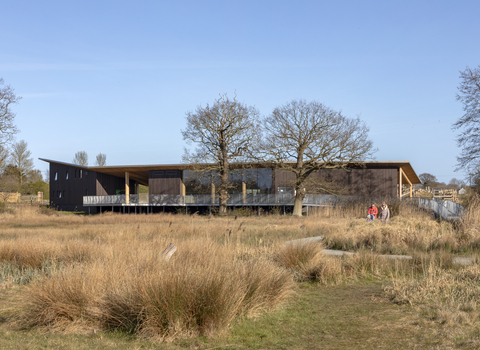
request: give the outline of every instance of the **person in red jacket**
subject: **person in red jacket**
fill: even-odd
[[[378,210],[374,203],[372,203],[370,207],[368,209],[367,221],[371,221],[376,219],[377,218]]]

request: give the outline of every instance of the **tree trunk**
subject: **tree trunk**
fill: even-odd
[[[300,217],[302,216],[303,202],[304,194],[300,192],[302,191],[297,191],[295,198],[294,205],[293,214],[291,215]]]
[[[221,189],[219,192],[219,214],[221,215],[225,215],[227,211],[227,201],[229,197],[228,192],[227,190]]]

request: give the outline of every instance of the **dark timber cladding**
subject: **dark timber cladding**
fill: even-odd
[[[310,175],[312,184],[318,183],[319,185],[331,183],[341,195],[347,195],[373,197],[384,197],[388,198],[397,196],[397,168],[393,167],[379,167],[375,168],[350,168],[349,170],[329,169],[322,169]],[[282,170],[274,170],[273,189],[274,193],[278,193],[280,187],[294,187],[295,179],[295,173]]]
[[[50,163],[50,200],[52,205],[61,209],[62,210],[83,210],[83,196],[90,195],[96,195],[96,173],[90,171],[84,167],[74,167],[61,164]]]
[[[83,196],[108,196],[126,192],[125,181],[129,180],[129,193],[134,195],[139,184],[149,186],[149,194],[185,195],[185,185],[183,181],[184,170],[192,171],[192,166],[185,164],[88,167],[44,159],[40,159],[50,163],[50,178],[51,204],[62,210],[97,210],[91,205],[87,208],[83,206]],[[412,196],[411,186],[422,183],[408,161],[373,161],[366,162],[360,167],[351,166],[348,170],[332,169],[322,169],[310,175],[312,186],[306,185],[305,192],[310,193],[327,194],[318,191],[319,185],[330,184],[334,187],[336,194],[343,195],[371,197],[393,198],[404,195],[408,195],[408,186]],[[248,177],[242,178],[242,184],[235,190],[246,195],[251,194],[255,191],[265,191],[271,194],[278,194],[293,193],[295,181],[295,173],[279,169],[273,169],[271,164],[256,163],[254,164],[232,164],[232,169],[264,168],[269,170],[257,174],[253,185]],[[137,204],[126,199],[124,203],[116,203],[120,205]]]
[[[181,190],[183,182],[182,179],[183,172],[180,170],[174,170],[151,170],[148,172],[149,176],[149,194],[182,194],[182,190]]]
[[[100,196],[109,195],[113,195],[117,194],[117,191],[125,191],[125,179],[123,178],[96,172],[92,172],[96,174],[97,181],[96,182],[96,194],[94,195]],[[129,182],[130,191],[131,195],[135,193],[134,188],[135,190],[135,181],[131,180]]]
[[[50,199],[52,206],[66,211],[85,210],[89,210],[83,207],[83,196],[96,196],[115,195],[117,192],[125,190],[125,179],[120,177],[100,173],[91,170],[87,167],[50,162]],[[135,181],[131,180],[130,182],[131,193],[134,194]]]

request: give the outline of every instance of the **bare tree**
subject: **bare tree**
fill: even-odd
[[[50,169],[47,168],[45,171],[45,181],[46,183],[50,183]]]
[[[462,180],[454,178],[452,178],[448,184],[449,187],[461,188],[462,187],[465,185],[465,182]]]
[[[225,214],[229,195],[229,177],[232,163],[243,161],[248,158],[253,145],[258,139],[258,129],[257,124],[258,112],[255,108],[238,102],[235,97],[230,100],[225,93],[214,101],[213,105],[204,107],[198,106],[195,111],[186,113],[187,125],[182,132],[183,139],[189,144],[194,143],[197,147],[191,152],[186,148],[182,161],[195,165],[201,164],[202,171],[219,179],[219,198],[220,214]]]
[[[87,152],[83,151],[79,151],[77,152],[76,152],[73,161],[72,159],[72,163],[83,166],[87,166],[88,164],[88,157]]]
[[[17,133],[18,131],[14,123],[14,121],[16,114],[12,110],[12,106],[18,103],[21,97],[16,96],[12,87],[8,85],[4,87],[1,86],[5,84],[3,78],[0,78],[0,144],[3,144],[12,140],[13,135]]]
[[[302,206],[305,195],[305,184],[312,173],[321,169],[343,169],[348,170],[349,166],[362,164],[363,161],[371,157],[375,151],[372,147],[372,142],[368,138],[368,128],[359,118],[350,119],[318,102],[314,101],[308,103],[304,100],[294,100],[282,106],[275,108],[271,115],[265,119],[264,124],[266,134],[266,143],[262,148],[265,153],[265,158],[277,167],[295,173],[294,187],[295,191],[295,201],[293,215],[302,216]]]
[[[27,178],[28,174],[32,171],[34,166],[32,156],[31,158],[31,153],[28,149],[28,143],[22,140],[13,144],[11,153],[10,158],[10,164],[18,170],[17,173],[18,181],[20,185],[23,185],[24,180]]]
[[[96,157],[95,164],[93,165],[98,166],[105,166],[106,164],[106,155],[101,153],[99,153]]]
[[[434,187],[438,184],[438,180],[434,175],[427,173],[423,173],[419,175],[419,179],[421,180],[423,186],[426,187]]]
[[[463,105],[464,115],[453,125],[452,129],[461,131],[457,138],[457,145],[462,148],[461,155],[457,157],[458,165],[457,170],[467,168],[480,160],[480,66],[473,70],[468,67],[462,72],[459,73],[462,80],[458,88],[459,92],[456,96],[457,101],[460,101]]]
[[[9,153],[8,149],[1,145],[0,146],[0,173],[3,173],[8,163]]]

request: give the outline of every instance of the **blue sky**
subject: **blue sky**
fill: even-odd
[[[24,98],[15,108],[17,125],[21,131],[16,138],[27,141],[38,169],[47,170],[47,163],[39,161],[39,157],[71,162],[76,151],[87,151],[91,166],[98,152],[107,154],[107,165],[180,163],[184,145],[180,131],[185,125],[185,113],[215,100],[219,94],[225,93],[259,109],[262,115],[268,115],[276,107],[294,99],[316,100],[351,117],[360,116],[370,128],[370,135],[377,149],[376,160],[409,160],[418,174],[427,172],[448,183],[452,177],[464,178],[465,174],[454,170],[459,152],[451,126],[462,114],[462,105],[455,100],[460,70],[480,65],[479,22],[480,1],[143,1],[10,1],[2,3],[2,37],[0,49],[0,76]]]

